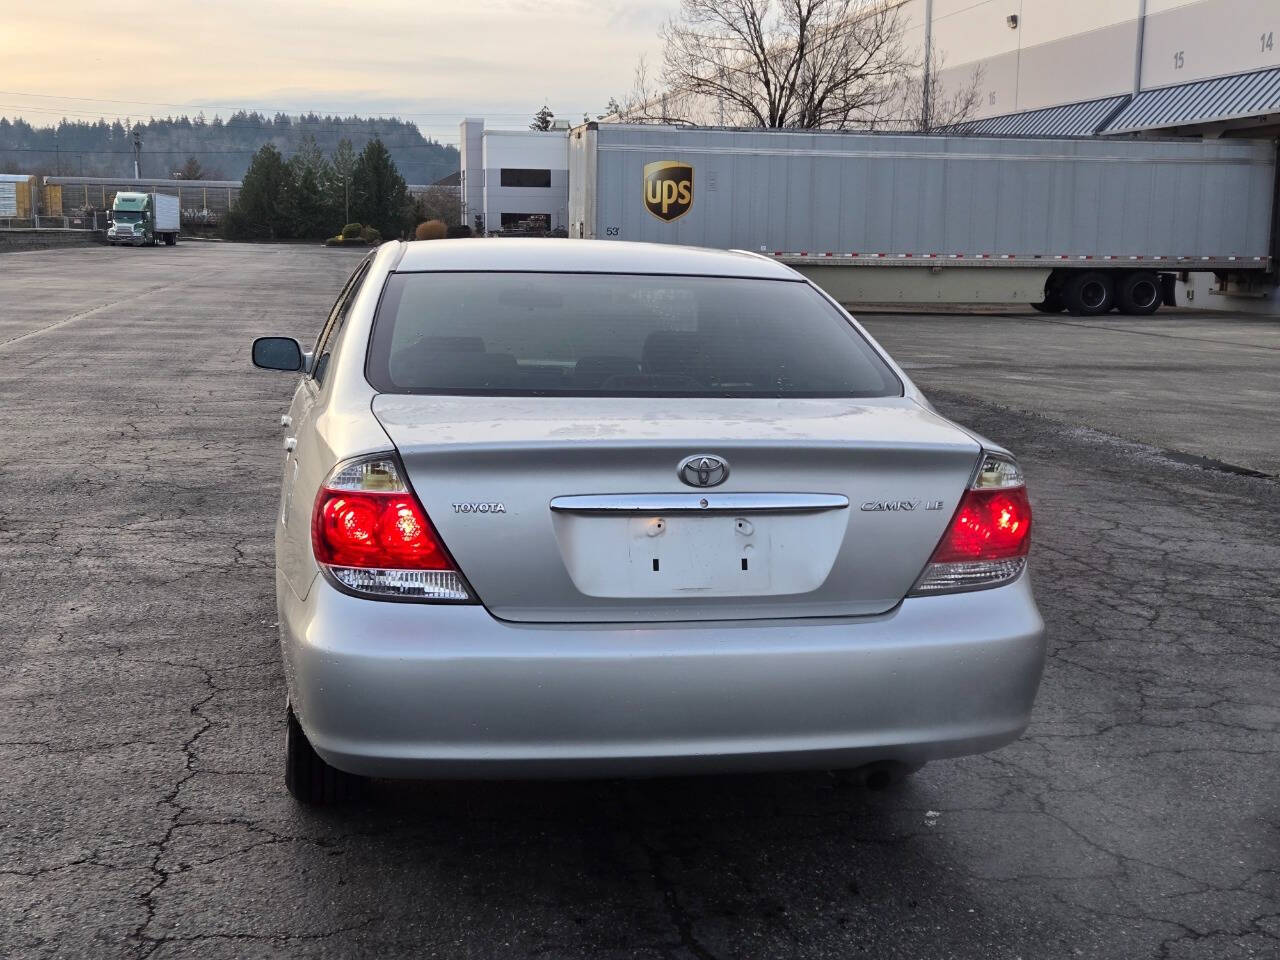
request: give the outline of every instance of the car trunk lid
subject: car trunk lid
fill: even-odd
[[[640,622],[873,615],[885,612],[901,601],[928,560],[971,476],[981,447],[961,430],[909,399],[773,399],[447,396],[380,394],[372,408],[398,450],[418,498],[484,605],[498,618],[532,622]],[[682,461],[701,456],[725,462],[729,474],[714,486],[696,487],[677,475]],[[696,468],[683,474],[696,484],[701,479]]]

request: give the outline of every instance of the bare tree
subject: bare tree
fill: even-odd
[[[609,119],[624,123],[644,123],[689,124],[708,121],[700,117],[695,98],[682,88],[664,88],[654,83],[650,76],[646,57],[641,54],[633,76],[632,88],[621,103],[611,97],[610,107],[615,109]]]
[[[909,82],[902,85],[902,96],[894,101],[888,116],[880,118],[876,125],[921,132],[944,131],[973,118],[980,104],[985,71],[981,64],[975,66],[963,80],[949,84],[944,83],[941,75],[945,67],[945,55],[936,54],[931,45],[919,67],[920,73]]]
[[[461,222],[461,198],[459,189],[436,185],[432,185],[425,190],[415,195],[412,200],[415,220],[419,223],[426,221],[438,220],[448,224],[456,224]]]
[[[665,93],[637,105],[647,119],[685,120],[778,128],[844,128],[864,125],[881,114],[910,63],[903,50],[900,5],[879,0],[682,0],[679,12],[662,30],[663,52],[662,87]],[[687,117],[687,102],[672,110],[672,98],[692,98],[701,116]]]

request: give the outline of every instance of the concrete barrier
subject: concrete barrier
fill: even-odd
[[[81,246],[105,243],[105,231],[28,229],[18,229],[0,229],[0,253],[18,251]]]

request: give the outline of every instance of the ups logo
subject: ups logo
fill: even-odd
[[[669,222],[679,218],[690,210],[693,200],[693,181],[694,171],[692,166],[678,161],[656,161],[645,165],[643,172],[645,207],[652,214],[662,220]]]

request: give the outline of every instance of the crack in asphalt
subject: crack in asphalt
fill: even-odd
[[[1127,960],[1280,955],[1280,670],[1280,483],[1177,465],[1145,448],[956,394],[934,396],[944,412],[1017,450],[1030,477],[1038,531],[1032,562],[1050,638],[1047,671],[1032,726],[1022,740],[994,754],[931,765],[900,789],[871,796],[828,774],[603,784],[378,784],[365,804],[322,813],[297,810],[283,797],[277,768],[282,688],[269,567],[279,464],[273,413],[287,388],[234,365],[224,342],[323,315],[341,278],[328,253],[289,252],[314,278],[276,299],[278,263],[232,247],[208,255],[235,258],[241,314],[225,317],[225,283],[187,288],[183,315],[154,330],[186,339],[198,363],[151,372],[175,360],[112,344],[119,307],[96,314],[97,380],[84,395],[64,372],[81,345],[65,327],[13,346],[0,379],[7,415],[0,437],[13,452],[0,475],[0,654],[0,755],[7,767],[0,794],[0,957],[155,957],[186,949],[210,960],[273,953],[324,956],[776,957],[1081,958]]]
[[[132,939],[138,942],[137,957],[141,960],[150,956],[166,942],[167,937],[152,937],[148,931],[155,919],[156,911],[155,899],[172,875],[162,864],[170,842],[188,808],[177,800],[183,788],[196,774],[195,744],[215,725],[204,713],[204,709],[222,690],[215,683],[209,671],[201,669],[207,689],[205,695],[189,707],[190,715],[198,720],[197,729],[180,747],[184,761],[183,772],[170,791],[157,803],[157,807],[170,807],[170,812],[163,836],[152,843],[155,851],[149,867],[155,882],[141,895],[146,917],[133,932]]]
[[[706,947],[696,935],[694,920],[682,902],[678,889],[669,876],[663,851],[647,837],[643,813],[632,800],[630,793],[625,786],[621,788],[621,806],[629,812],[627,819],[632,839],[643,852],[647,860],[648,870],[656,891],[661,896],[666,914],[679,939],[679,943],[693,956],[701,960],[719,960],[716,954]]]

